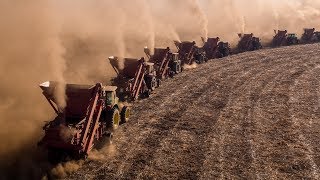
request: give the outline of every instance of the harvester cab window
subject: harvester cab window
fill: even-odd
[[[108,105],[112,105],[113,101],[113,95],[114,97],[113,92],[106,92],[106,104]]]

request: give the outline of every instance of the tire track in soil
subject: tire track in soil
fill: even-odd
[[[131,170],[133,170],[137,172],[139,171],[139,168],[135,168],[137,167],[130,164],[136,164],[134,165],[141,163],[139,164],[146,162],[146,160],[141,160],[140,162],[139,158],[143,157],[142,154],[149,154],[147,153],[143,153],[144,151],[139,150],[139,154],[136,155],[137,159],[136,157],[138,163],[133,162],[133,163],[129,160],[132,158],[124,160],[127,162],[126,164],[130,165],[132,167],[136,167]],[[204,66],[204,68],[200,69],[193,69],[196,71],[193,73],[203,73],[202,71],[206,70],[206,69],[210,68],[210,72],[212,68],[213,67]],[[245,62],[250,63],[249,65],[254,63],[251,58],[248,59],[251,59]],[[184,94],[191,94],[195,91],[189,91],[191,92],[183,93]],[[120,175],[123,177],[129,177],[126,175]],[[246,63],[244,62],[240,63],[244,65]],[[218,67],[214,69],[222,69]],[[239,70],[235,70],[232,72],[236,72]],[[171,122],[171,129],[173,125]],[[189,84],[186,82],[182,82],[187,84]],[[163,133],[162,136],[157,139],[163,137]],[[98,173],[101,174],[106,174],[104,173]],[[146,159],[150,159],[150,157]],[[150,99],[151,101],[153,100],[151,99]],[[150,133],[151,134],[155,132]],[[154,139],[152,138],[151,138],[149,139]],[[134,158],[133,158],[131,159],[136,159]],[[129,161],[131,163],[128,163]],[[124,171],[123,171],[121,172],[126,172]],[[110,171],[109,174],[111,174]],[[120,173],[119,173],[117,174],[122,174]],[[130,169],[129,172],[131,171]],[[239,64],[238,62],[237,64]],[[205,87],[204,89],[206,89]],[[102,171],[104,171],[103,169]],[[187,98],[188,100],[188,97]],[[149,148],[150,150],[150,147]]]
[[[198,146],[194,146],[194,144],[192,144],[187,148],[189,153],[190,152],[194,152],[193,153],[198,155],[197,160],[198,163],[192,162],[192,164],[191,165],[189,161],[184,163],[186,164],[181,166],[183,167],[189,167],[178,173],[180,174],[179,179],[187,179],[185,178],[191,179],[195,178],[197,176],[197,172],[199,172],[205,158],[204,153],[202,153],[208,151],[203,147],[203,143],[205,138],[209,133],[210,129],[208,132],[202,132],[201,136],[197,137],[197,142],[201,142],[195,144]],[[213,121],[202,123],[201,122],[197,124],[197,128],[192,128],[192,123],[188,122],[188,126],[191,130],[198,129],[202,130],[206,128],[200,125],[204,124],[207,126],[212,127],[211,122],[215,122],[213,119]],[[254,79],[254,77],[249,77],[253,74],[246,73],[244,77],[247,78],[242,81],[237,81],[236,86],[245,86],[242,82],[247,80],[250,79]],[[138,179],[145,178],[147,174],[152,174],[153,170],[148,170],[149,173],[143,172],[139,174],[144,174],[144,177],[143,175],[138,177]],[[166,167],[166,169],[170,169],[171,173],[176,169],[173,167]],[[233,77],[224,81],[230,83],[232,79],[237,79]],[[200,103],[196,102],[195,106],[196,105],[200,106],[204,104],[200,101]],[[220,107],[219,112],[213,114],[217,114],[218,116],[215,117],[216,120],[219,115],[219,114],[221,108]],[[166,156],[170,156],[171,153],[173,157],[175,153],[171,152]],[[200,119],[203,117],[195,117],[192,119]],[[156,171],[159,170],[159,164],[158,167],[154,172],[158,172]],[[188,116],[188,112],[185,112],[185,116]],[[187,155],[184,159],[190,159]],[[256,75],[258,71],[254,69]],[[171,129],[177,129],[177,127],[172,128],[171,126]],[[168,142],[165,138],[164,142]],[[158,157],[162,157],[164,156],[158,155]],[[170,174],[170,172],[168,172],[164,174]],[[196,112],[193,112],[193,114],[197,114]],[[179,127],[179,123],[177,123],[176,126],[178,125]],[[181,118],[183,119],[184,117],[183,115]],[[181,152],[177,154],[181,155]],[[165,178],[170,178],[170,176],[169,176]],[[192,114],[190,114],[191,118]],[[176,134],[174,133],[172,132],[172,134]],[[170,146],[170,144],[166,146]],[[146,165],[147,167],[148,169],[148,165]],[[207,89],[206,94],[208,91]],[[185,123],[182,124],[185,125]],[[206,93],[201,93],[204,94]],[[179,162],[182,163],[184,162]]]
[[[225,61],[219,61],[215,60],[210,62],[216,67],[213,71],[214,71],[218,69],[222,69],[230,64],[236,65],[241,64],[245,62],[249,62],[254,60],[254,58],[253,57],[249,57],[246,55],[239,56],[238,54],[236,57],[231,56],[232,60],[232,61],[228,59],[231,57],[224,58],[226,59],[220,59]],[[130,121],[129,125],[133,127],[134,129],[124,127],[124,133],[126,133],[130,135],[133,134],[129,132],[135,132],[140,131],[141,127],[139,126],[143,126],[138,122],[134,122],[135,124],[131,123],[134,121]],[[101,163],[100,163],[89,161],[90,162],[86,162],[90,168],[87,170],[92,170],[97,169],[94,167],[98,167],[101,168]],[[162,98],[163,94],[160,97],[160,93],[156,93],[156,95],[153,95],[152,98],[159,99],[166,99],[166,96]],[[140,111],[146,111],[145,108],[137,105],[135,109],[135,110]],[[187,76],[187,73],[182,73],[184,74],[180,74],[176,77],[184,78],[183,77]],[[261,54],[261,59],[266,59],[267,56],[265,54]],[[204,67],[200,67],[203,68],[213,68],[204,64]],[[143,134],[153,133],[149,131],[148,131],[144,131]],[[142,103],[144,103],[144,100],[142,100],[137,103],[137,104]],[[226,76],[225,72],[224,74],[222,73],[221,77],[225,77]],[[150,107],[147,109],[151,110],[155,107]],[[120,146],[120,148],[116,147],[118,151],[122,149]],[[172,92],[171,96],[176,95],[178,94],[173,93]],[[180,84],[184,84],[184,81],[180,81]],[[244,70],[250,66],[248,64],[248,66],[244,68]],[[130,119],[138,119],[134,117],[133,117]],[[146,122],[146,123],[142,125],[145,125],[150,122]],[[133,139],[125,139],[130,141]],[[143,118],[140,116],[141,117],[137,116],[141,119]],[[175,82],[179,83],[179,80]],[[124,152],[125,155],[128,152]],[[243,60],[244,56],[246,59]],[[134,125],[138,125],[138,127],[136,126]],[[120,137],[121,135],[121,131],[120,133]],[[229,68],[225,69],[228,70],[228,69]],[[199,68],[198,71],[200,71]],[[252,52],[248,53],[249,54]]]
[[[170,98],[162,96],[166,93],[156,93],[151,96],[150,101],[154,101],[153,105],[155,105],[159,103],[157,102],[161,102],[160,106],[164,104],[163,100],[165,100],[165,102],[169,99],[170,101]],[[92,171],[96,172],[102,169],[102,168],[106,166],[98,162],[94,162],[90,161],[85,164],[91,168],[86,169],[88,173],[88,174]],[[142,124],[144,125],[138,124],[138,126],[138,127],[133,125],[137,125],[137,123],[133,124],[132,125],[132,120],[127,124],[131,125],[130,126],[130,131],[133,132],[141,131],[138,129],[144,129],[144,127],[143,126],[147,126],[147,124]],[[225,61],[228,63],[223,63],[222,65],[218,66],[214,66],[214,70],[212,71],[215,71],[231,64],[239,64],[242,62],[238,61]],[[137,108],[133,109],[137,111],[145,110],[145,107],[141,106],[139,106],[140,103],[143,104],[145,100],[142,100],[137,103]],[[179,74],[176,78],[172,79],[175,81],[175,79],[184,78],[189,74],[185,73],[182,73],[184,74]],[[173,92],[170,96],[174,95],[177,96],[183,92],[177,93],[177,89],[174,89],[174,94]],[[177,86],[185,84],[185,82],[183,81],[178,81],[176,85]],[[245,60],[245,62],[249,62],[253,60],[249,58]],[[161,91],[160,89],[167,89],[167,87],[160,87],[160,88],[159,91],[155,91],[157,92]],[[122,147],[118,147],[116,151],[121,151]],[[103,159],[109,163],[110,165],[110,161],[108,157],[107,159]],[[144,132],[144,134],[150,134],[153,132],[147,131],[149,132]],[[132,149],[131,152],[139,151],[138,150],[138,149]],[[127,152],[124,153],[120,152],[120,154],[132,154]],[[139,119],[133,116],[132,115],[131,119],[137,119]],[[107,173],[110,174],[114,174],[114,172],[112,171]],[[155,107],[149,107],[149,109],[153,109]],[[144,117],[141,116],[138,118],[143,119]],[[99,174],[107,174],[106,172],[102,173]],[[132,142],[132,139],[129,139],[130,142]],[[124,133],[130,134],[132,134],[128,132]],[[120,144],[122,144],[118,142],[114,143]],[[166,83],[164,83],[164,86],[166,86]],[[131,129],[132,126],[135,129]],[[137,140],[141,141],[141,138]],[[112,168],[107,168],[110,169],[114,169]],[[213,61],[211,62],[215,62],[217,61]],[[198,69],[193,69],[196,70]],[[122,173],[117,173],[120,174]]]
[[[142,162],[143,166],[142,164],[140,168],[138,168],[134,165],[132,171],[135,172],[140,172],[138,171],[144,169],[145,163],[145,162],[149,162],[154,157],[152,156],[147,156],[151,154],[153,150],[158,148],[160,143],[161,138],[168,136],[169,130],[173,128],[177,122],[186,111],[187,110],[187,106],[183,105],[198,98],[211,86],[211,85],[212,84],[207,82],[206,78],[205,77],[205,82],[201,84],[193,84],[192,88],[187,92],[182,93],[180,93],[185,95],[187,94],[189,96],[184,96],[183,99],[179,99],[179,102],[181,102],[177,111],[171,112],[168,113],[161,118],[159,120],[160,124],[154,124],[157,126],[153,126],[157,131],[150,135],[142,144],[146,144],[149,145],[147,151],[140,152],[134,159],[136,159],[134,163],[133,164],[137,164]],[[192,86],[192,82],[198,82],[196,81],[195,81],[188,82],[184,82],[187,84],[191,84]],[[124,175],[124,177],[130,177],[132,176]],[[156,139],[160,141],[152,142]],[[134,173],[133,173],[134,177],[138,174]],[[199,92],[199,87],[201,87],[200,91]],[[128,171],[131,172],[131,170]],[[152,144],[149,143],[151,142]]]
[[[241,65],[246,65],[246,62],[251,63],[251,65],[256,64],[256,62],[254,62],[251,60],[248,61],[240,63],[243,64]],[[230,82],[231,79],[237,79],[235,78],[231,78],[227,80],[224,81],[226,82]],[[234,74],[234,72],[239,71],[240,70],[235,70],[237,71],[229,71],[229,73]],[[149,139],[151,139],[160,138],[164,136],[160,136],[158,137],[153,137]],[[193,174],[188,171],[187,172],[186,175],[190,175]],[[172,125],[171,127],[167,127],[169,128],[165,130],[169,130],[172,129]],[[148,160],[153,159],[153,155],[152,157],[147,158]],[[197,127],[197,129],[201,129],[204,127]],[[138,155],[140,156],[138,157],[142,157],[142,153]],[[136,169],[134,170],[140,172],[140,168],[138,170]],[[201,69],[201,71],[205,71],[205,69]],[[157,149],[159,144],[156,145],[158,146],[154,149]],[[183,120],[183,117],[180,117],[177,119],[182,118]],[[246,74],[246,76],[249,76],[249,74]],[[184,177],[183,176],[182,174],[182,177],[183,178],[186,178]],[[239,63],[236,63],[237,66]],[[193,93],[193,91],[189,92],[192,93]],[[196,171],[195,172],[199,171],[199,169]],[[253,58],[249,58],[247,59],[251,59]],[[240,83],[240,85],[242,84],[244,83]],[[203,89],[207,89],[206,87]],[[148,153],[146,154],[150,154],[152,153]],[[145,160],[142,162],[146,162]],[[189,166],[185,166],[183,167],[187,167]],[[185,113],[184,111],[182,114]],[[148,166],[148,165],[149,164],[145,165]],[[233,68],[235,68],[234,66]],[[198,94],[197,92],[196,94]],[[182,104],[184,104],[183,102]],[[127,177],[126,175],[125,177]],[[190,123],[189,124],[190,126]],[[204,160],[204,157],[203,158]]]
[[[179,119],[186,117],[186,114],[190,113],[188,108],[184,106],[176,105],[169,100],[173,97],[178,97],[176,101],[183,96],[187,93],[192,93],[192,91],[186,91],[188,87],[184,86],[185,90],[177,89],[171,89],[169,84],[164,83],[163,87],[159,88],[155,94],[150,99],[141,101],[137,103],[134,109],[134,115],[131,121],[116,133],[115,143],[119,152],[115,157],[111,157],[104,163],[92,162],[92,166],[98,169],[91,172],[87,170],[82,173],[77,173],[72,177],[76,179],[83,174],[88,173],[89,175],[84,177],[107,178],[117,179],[122,178],[147,178],[143,174],[151,171],[147,161],[154,163],[156,159],[155,155],[145,157],[140,159],[147,160],[139,165],[143,165],[137,171],[132,163],[139,162],[139,160],[135,161],[133,158],[137,157],[140,153],[145,155],[145,152],[152,154],[156,148],[166,142],[164,140],[153,143],[145,144],[146,140],[155,140],[152,138],[146,139],[155,132],[160,131],[161,128],[167,128],[172,129],[172,126],[176,128],[171,132],[166,132],[167,138],[173,137],[179,140],[175,135],[186,135],[186,137],[191,137],[189,132],[184,134],[182,133],[179,134],[175,132],[186,132],[190,126],[195,124],[186,124]],[[261,64],[265,64],[277,62],[281,62],[281,58],[290,57],[291,54],[282,55],[286,48],[282,49],[273,50],[273,57],[268,59],[269,50],[231,57],[225,62],[212,62],[189,72],[193,75],[187,76],[187,73],[182,74],[175,78],[175,82],[184,85],[190,83],[192,86],[192,80],[196,80],[204,76],[201,72],[212,71],[213,67],[209,65],[222,65],[214,68],[216,72],[209,75],[221,77],[214,82],[219,85],[226,82],[231,74],[237,79],[237,71],[241,72],[238,76],[246,76],[246,72],[249,76],[249,71],[254,65],[260,66]],[[193,149],[197,146],[186,146],[191,148],[191,152],[195,151],[194,157],[201,159],[196,162],[197,166],[203,162],[208,153],[209,155],[211,142],[208,146],[208,142],[207,137],[211,137],[219,133],[220,127],[216,127],[214,123],[210,123],[209,128],[213,128],[214,134],[210,133],[205,130],[201,131],[203,127],[201,123],[199,130],[188,130],[192,132],[204,133],[204,137],[200,137],[196,143],[198,144],[198,149]],[[159,122],[161,123],[163,115],[167,114],[166,111],[159,109],[159,105],[170,104],[175,108],[170,109],[173,115],[181,116],[171,127],[161,126],[163,125],[158,126]],[[188,173],[184,169],[180,169],[181,172],[174,172],[180,174],[176,176],[173,173],[172,177],[179,178],[188,177]],[[193,99],[199,100],[194,104],[201,104],[202,96],[196,94],[194,95],[199,97]],[[182,109],[186,113],[181,115],[176,111],[175,107]],[[261,99],[255,99],[256,92],[251,97],[258,102],[258,107]],[[194,169],[193,173],[200,173],[199,169],[203,166],[199,166],[199,168]],[[268,60],[261,62],[256,57],[260,57]],[[160,174],[160,176],[152,176],[153,174],[149,177],[165,177],[166,174]],[[303,47],[296,47],[298,52],[306,48]],[[190,165],[189,161],[183,162],[184,166]],[[173,93],[164,94],[169,88]],[[214,99],[207,101],[213,104],[216,103]],[[155,108],[160,110],[158,112],[152,112]],[[215,91],[211,96],[218,96]],[[209,106],[202,109],[206,112],[206,108],[213,108]],[[124,168],[120,169],[124,161],[128,161],[123,164]],[[162,158],[166,158],[166,154],[162,154]],[[278,55],[280,61],[275,60]],[[223,159],[223,161],[230,161],[230,159]],[[252,57],[244,57],[248,55],[252,55]],[[145,114],[139,115],[138,113],[142,112]],[[121,149],[127,145],[127,149]],[[155,165],[151,163],[151,167],[155,167]],[[240,61],[242,57],[245,62]],[[157,134],[154,138],[160,137]],[[243,129],[247,125],[243,124]],[[198,113],[203,111],[194,111]],[[174,142],[168,142],[170,143],[174,145]],[[208,92],[215,89],[213,88],[207,92]],[[239,66],[237,70],[235,66]],[[183,79],[187,77],[187,81]],[[202,95],[206,93],[206,92],[205,90]],[[226,137],[230,136],[228,133]],[[126,175],[131,174],[130,177]],[[219,135],[216,136],[220,139]],[[250,138],[247,134],[246,136]]]
[[[229,139],[239,138],[234,144],[228,146],[233,147],[241,147],[236,151],[228,151],[233,158],[225,158],[227,159],[244,158],[239,160],[243,162],[241,163],[237,162],[235,172],[231,174],[245,178],[255,177],[254,172],[251,166],[252,162],[247,162],[246,159],[254,160],[251,140],[250,135],[251,127],[253,123],[251,118],[249,118],[250,113],[250,109],[255,106],[256,97],[258,97],[263,88],[264,88],[270,79],[270,73],[269,77],[265,77],[265,72],[272,73],[273,77],[277,76],[278,70],[283,68],[287,64],[282,62],[279,63],[273,62],[272,66],[266,65],[258,67],[256,68],[264,71],[259,71],[253,74],[246,74],[251,77],[242,84],[239,88],[233,90],[234,94],[230,98],[232,99],[224,110],[223,114],[237,114],[235,115],[241,118],[234,122],[234,115],[230,115],[231,121],[224,120],[224,125],[220,125],[219,127],[225,126],[226,122],[236,123],[240,125],[239,131],[233,136]],[[216,149],[223,144],[224,139],[221,143],[214,142],[218,136],[220,135],[217,131],[216,134],[209,136],[207,144],[213,144],[209,153],[206,157],[209,157],[203,165],[204,169],[201,176],[201,179],[207,179],[226,178],[225,174],[222,178],[221,175],[222,171],[228,169],[229,166],[224,165],[224,167],[216,167],[216,164],[221,165],[221,160],[213,158],[211,154],[215,154],[215,150],[211,150]],[[229,112],[228,109],[233,110],[235,105],[239,108],[235,109],[240,113]],[[259,85],[255,85],[255,87],[251,87],[255,81],[259,82]],[[228,133],[230,134],[234,133],[234,129],[230,128],[232,131]],[[247,92],[247,93],[239,95],[240,92]],[[212,166],[212,161],[217,162]],[[240,105],[236,102],[242,102],[242,105]],[[213,142],[208,142],[212,138]],[[231,176],[227,178],[236,178]],[[219,145],[213,145],[218,143]],[[215,149],[213,146],[217,146]],[[221,153],[224,150],[220,150]],[[243,156],[239,156],[240,153]],[[230,125],[231,127],[235,125]],[[274,68],[274,66],[278,68]],[[253,93],[251,92],[253,89]]]
[[[301,130],[304,133],[298,136],[299,140],[306,148],[308,161],[309,161],[311,165],[312,173],[314,179],[319,179],[319,156],[317,156],[315,152],[319,152],[320,148],[320,138],[318,134],[319,133],[320,125],[318,121],[320,119],[319,102],[319,96],[318,92],[319,88],[320,66],[316,66],[307,74],[296,80],[296,81],[290,91],[291,98],[290,99],[291,108],[290,109],[290,114],[295,126]]]
[[[310,166],[311,162],[308,162],[308,159],[304,150],[306,148],[297,140],[301,132],[294,127],[292,120],[289,114],[289,89],[296,79],[303,75],[303,73],[309,68],[305,67],[300,67],[303,62],[294,66],[299,68],[293,69],[295,72],[290,72],[292,69],[286,68],[290,73],[282,73],[273,81],[268,86],[264,91],[258,101],[257,106],[254,110],[255,117],[259,118],[261,122],[257,122],[257,129],[253,135],[255,143],[257,142],[257,152],[260,156],[257,157],[257,168],[261,179],[268,178],[310,178]]]

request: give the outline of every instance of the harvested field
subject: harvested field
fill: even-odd
[[[320,89],[319,85],[320,73],[320,44],[314,44],[271,49],[265,49],[260,51],[243,53],[218,60],[213,60],[194,69],[189,70],[164,83],[149,99],[141,100],[134,105],[133,114],[130,121],[119,128],[114,137],[112,144],[100,150],[92,160],[86,161],[82,167],[67,178],[72,179],[273,179],[277,178],[286,179],[319,179],[320,153]]]

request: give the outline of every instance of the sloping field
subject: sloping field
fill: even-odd
[[[302,178],[319,179],[320,153],[320,89],[319,85],[320,73],[320,44],[314,44],[272,49],[268,49],[231,56],[220,60],[213,60],[196,68],[185,72],[166,82],[148,99],[140,101],[134,105],[133,114],[131,121],[119,128],[115,134],[112,144],[105,147],[99,153],[95,153],[93,160],[89,160],[76,172],[71,175],[69,179],[213,179],[239,179]]]

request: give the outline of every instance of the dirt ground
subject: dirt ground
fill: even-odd
[[[77,171],[71,174],[67,179],[277,179],[319,179],[320,153],[320,91],[319,87],[320,69],[320,44],[314,44],[270,49],[266,49],[255,52],[249,52],[232,56],[200,65],[195,69],[188,70],[170,80],[165,81],[162,86],[155,91],[151,98],[140,101],[134,104],[133,112],[130,122],[120,127],[114,135],[113,142],[97,152]]]

